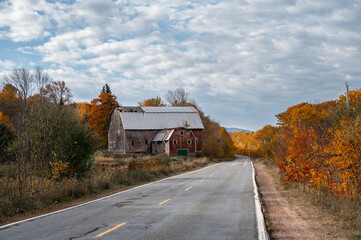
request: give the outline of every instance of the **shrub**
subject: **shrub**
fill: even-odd
[[[0,163],[3,162],[9,161],[9,159],[13,159],[11,155],[7,150],[8,147],[14,139],[14,135],[13,133],[8,126],[2,123],[0,123]]]
[[[56,143],[55,150],[58,160],[69,163],[69,174],[75,173],[78,176],[83,176],[86,171],[90,168],[93,162],[94,155],[96,143],[96,140],[93,134],[89,128],[76,121],[72,121],[64,130],[63,133],[58,136]]]

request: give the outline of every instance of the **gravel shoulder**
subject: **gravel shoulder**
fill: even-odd
[[[263,204],[267,227],[270,233],[271,239],[349,239],[342,236],[347,236],[347,233],[340,229],[340,224],[334,221],[333,217],[319,209],[308,201],[306,196],[299,190],[284,188],[278,178],[276,170],[271,167],[267,167],[261,162],[255,161],[254,165],[256,172],[256,179]]]

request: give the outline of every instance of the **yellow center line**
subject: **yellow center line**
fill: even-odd
[[[160,206],[169,201],[170,200],[172,200],[170,198],[158,204]]]
[[[199,182],[204,182],[206,180],[202,180]]]
[[[188,188],[183,191],[187,191],[191,189],[193,187],[188,187]]]
[[[120,227],[126,224],[126,222],[124,222],[120,224],[111,229],[108,230],[94,237],[93,238],[93,239],[101,237],[110,232],[115,230]]]

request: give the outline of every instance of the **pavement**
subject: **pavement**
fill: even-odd
[[[195,171],[175,176],[127,190],[104,198],[46,215],[0,227],[0,239],[79,239],[147,239],[151,240],[174,239],[205,239],[209,240],[232,239],[258,239],[258,235],[253,177],[252,172],[252,164],[248,157],[240,157],[236,160],[231,162],[223,162]]]

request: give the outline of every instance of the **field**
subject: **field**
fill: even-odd
[[[8,222],[52,210],[56,209],[60,206],[67,206],[73,202],[77,203],[83,199],[90,199],[101,195],[108,194],[125,189],[130,187],[201,167],[206,166],[212,162],[206,158],[194,158],[170,157],[163,155],[154,156],[134,155],[126,155],[111,153],[106,151],[102,151],[95,154],[93,165],[86,175],[80,178],[74,176],[70,176],[57,179],[51,178],[38,183],[36,174],[31,175],[33,179],[28,181],[31,185],[21,191],[17,188],[18,184],[18,180],[16,177],[16,166],[11,164],[0,164],[0,223]]]

